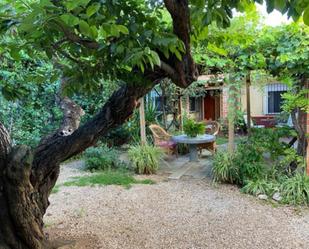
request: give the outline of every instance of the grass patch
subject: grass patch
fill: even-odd
[[[219,136],[217,137],[216,138],[216,144],[219,145],[226,144],[228,143],[228,139],[227,137]],[[242,139],[242,137],[235,137],[234,140],[237,145]]]
[[[131,187],[132,184],[154,184],[155,182],[149,179],[142,180],[138,180],[133,177],[130,173],[117,170],[119,171],[106,171],[88,176],[84,176],[72,178],[72,180],[64,183],[63,185],[66,186],[81,186],[79,187],[85,186],[106,185],[119,185],[123,186],[127,188]]]
[[[220,145],[228,143],[228,138],[224,137],[217,137],[216,140],[216,144],[219,145]]]

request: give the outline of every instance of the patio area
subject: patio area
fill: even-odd
[[[169,175],[167,179],[173,180],[177,180],[183,177],[191,177],[194,179],[202,179],[207,178],[211,179],[211,175],[212,157],[211,153],[206,151],[201,155],[199,157],[199,162],[189,162],[189,155],[182,155],[176,158],[169,159],[164,161],[158,173],[165,173]]]

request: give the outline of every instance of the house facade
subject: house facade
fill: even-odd
[[[266,84],[262,87],[254,86],[250,86],[250,98],[251,116],[256,124],[264,125],[270,127],[274,125],[276,116],[281,113],[283,101],[282,94],[288,91],[287,85],[277,82],[270,82],[272,83]],[[206,83],[209,77],[210,76],[199,76],[200,81],[205,81],[205,96],[196,99],[195,108],[189,107],[191,115],[196,117],[200,120],[217,120],[227,118],[228,112],[228,87],[224,84],[213,86]],[[242,111],[247,112],[247,104],[246,87],[243,86],[240,93],[240,104]],[[192,99],[189,103],[190,105],[193,101]]]
[[[226,119],[228,114],[228,88],[224,83],[224,75],[216,75],[217,79],[215,83],[211,83],[214,76],[212,75],[201,75],[198,80],[200,83],[204,84],[205,88],[203,96],[197,97],[182,97],[181,106],[181,112],[197,120],[215,120]],[[267,127],[271,127],[275,125],[275,117],[281,113],[281,108],[283,103],[282,94],[288,91],[287,85],[277,82],[270,82],[269,84],[265,84],[261,87],[257,86],[250,86],[250,102],[251,116],[254,122],[259,125],[264,125]],[[163,105],[170,104],[162,96],[158,90],[153,90],[149,96],[159,112],[162,112]],[[245,113],[247,112],[247,103],[246,88],[244,84],[241,90],[239,99],[241,111]],[[168,115],[168,120],[172,119],[171,115]]]

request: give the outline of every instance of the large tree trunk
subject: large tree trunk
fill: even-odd
[[[9,136],[5,128],[1,124],[0,135],[1,162],[0,181],[0,217],[1,221],[0,234],[0,248],[28,249],[53,248],[53,246],[45,241],[43,230],[43,217],[49,204],[48,197],[57,180],[59,173],[59,167],[60,163],[70,157],[79,153],[97,142],[100,137],[107,133],[108,130],[121,124],[132,115],[135,108],[140,97],[150,90],[152,86],[144,87],[124,86],[114,93],[98,114],[94,118],[78,129],[73,134],[66,136],[60,132],[56,132],[51,136],[43,140],[36,150],[32,152],[28,147],[22,146],[14,147],[11,151]]]
[[[60,163],[71,157],[80,153],[94,144],[111,129],[123,124],[133,113],[139,99],[152,89],[155,84],[163,77],[169,76],[178,85],[182,87],[188,86],[192,82],[197,79],[197,71],[191,55],[189,35],[189,13],[187,0],[166,0],[165,3],[173,18],[175,34],[184,42],[186,51],[181,62],[175,58],[168,62],[161,61],[161,66],[152,71],[146,71],[144,75],[148,83],[134,85],[130,84],[122,87],[114,93],[103,107],[100,112],[82,126],[77,128],[82,111],[68,99],[64,98],[60,100],[64,113],[64,121],[61,128],[53,134],[45,138],[33,152],[26,146],[11,147],[9,135],[5,128],[0,123],[0,249],[47,249],[56,247],[46,242],[43,231],[43,217],[49,204],[48,198],[57,180],[60,169]],[[68,40],[91,49],[98,49],[96,42],[84,42],[76,35],[64,32]],[[66,112],[67,107],[70,111]]]

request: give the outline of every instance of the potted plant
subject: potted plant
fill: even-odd
[[[205,134],[205,124],[202,122],[196,122],[196,121],[192,119],[189,119],[185,120],[183,128],[186,135],[190,137],[197,137],[195,136],[199,135]]]

